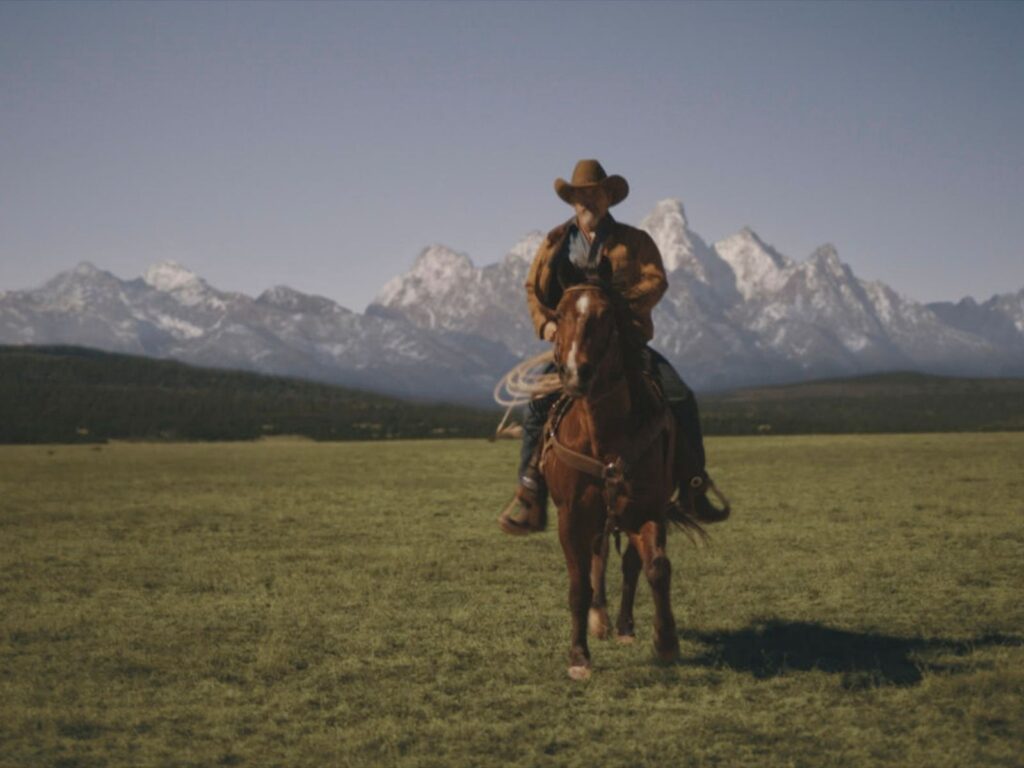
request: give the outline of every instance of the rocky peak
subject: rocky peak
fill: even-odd
[[[113,274],[97,267],[90,261],[83,260],[79,262],[71,269],[59,273],[45,283],[44,287],[52,288],[60,286],[92,284],[115,283],[120,282]]]
[[[158,290],[171,292],[187,286],[195,285],[200,282],[200,278],[193,272],[174,260],[165,260],[150,266],[144,274],[143,279],[146,283]]]
[[[442,244],[433,244],[423,249],[417,257],[412,268],[412,273],[424,276],[439,273],[459,272],[473,269],[473,264],[468,255],[454,250]]]
[[[279,284],[265,290],[257,297],[257,301],[267,304],[281,305],[286,304],[291,304],[307,295],[300,292],[286,285]]]
[[[779,266],[784,266],[788,264],[790,260],[764,241],[751,226],[745,224],[737,234],[742,239],[753,244],[767,255]]]
[[[79,312],[89,307],[105,304],[108,298],[117,294],[121,287],[121,281],[112,273],[98,268],[89,261],[80,261],[74,268],[59,273],[42,285],[37,291],[31,292],[41,303],[51,309],[63,312]]]
[[[840,261],[837,250],[833,244],[826,243],[816,248],[808,260],[809,263],[821,269],[837,279],[844,279],[848,277],[852,279],[852,274],[848,274],[848,267]]]
[[[168,295],[181,305],[192,307],[201,306],[218,311],[224,309],[226,295],[214,290],[208,283],[186,267],[173,260],[165,260],[150,266],[142,277],[142,281],[153,289]]]
[[[660,221],[664,221],[688,230],[688,221],[686,217],[684,204],[680,198],[667,198],[657,202],[647,218],[653,223]]]
[[[707,246],[690,232],[682,201],[676,198],[670,198],[659,201],[651,212],[641,221],[639,226],[651,235],[658,247],[666,270],[670,273],[681,267],[688,267],[697,277],[702,279],[706,277],[697,252]]]
[[[83,260],[78,262],[71,272],[74,274],[84,276],[95,276],[103,273],[103,271],[98,268],[91,262],[87,260]]]
[[[745,226],[737,233],[715,243],[713,247],[718,256],[730,266],[735,276],[736,288],[747,301],[759,293],[776,291],[784,285],[792,265],[792,261],[762,241],[760,237],[749,226]]]
[[[545,237],[544,233],[537,231],[531,231],[512,247],[504,257],[504,263],[511,265],[518,263],[530,264],[537,251]]]
[[[264,291],[257,297],[256,302],[261,305],[270,306],[287,312],[312,314],[327,311],[349,312],[330,299],[319,295],[307,294],[285,285],[276,285]]]
[[[444,245],[434,244],[422,250],[409,272],[398,276],[387,282],[373,302],[385,306],[403,306],[417,303],[432,297],[444,295],[454,287],[465,281],[475,279],[477,273],[468,255],[453,250]]]
[[[74,268],[59,273],[44,284],[43,289],[51,291],[63,289],[69,287],[88,285],[119,284],[118,278],[108,271],[97,268],[94,264],[88,261],[80,261]]]
[[[831,243],[826,243],[817,247],[810,257],[812,260],[832,264],[840,264],[836,247]]]
[[[719,256],[696,232],[690,230],[682,201],[676,198],[669,198],[658,202],[652,212],[640,222],[640,227],[649,233],[660,251],[666,272],[673,276],[670,281],[696,282],[704,285],[703,291],[710,290],[716,301],[729,307],[742,299],[735,286],[732,272],[729,267]]]
[[[1000,313],[1011,321],[1018,332],[1024,335],[1024,288],[1015,293],[1008,293],[993,296],[984,306]]]

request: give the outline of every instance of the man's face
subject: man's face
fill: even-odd
[[[607,193],[603,187],[591,187],[578,190],[575,194],[573,205],[580,223],[589,231],[593,231],[609,209],[609,201]]]

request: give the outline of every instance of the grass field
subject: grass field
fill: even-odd
[[[683,643],[681,663],[665,668],[652,662],[650,591],[641,583],[637,645],[592,642],[594,677],[582,684],[565,676],[569,621],[563,559],[554,532],[517,540],[501,535],[493,519],[511,491],[516,445],[482,442],[139,444],[0,447],[0,766],[287,765],[1018,766],[1024,756],[1024,433],[722,438],[709,440],[710,469],[734,502],[734,519],[713,528],[713,546],[696,550],[680,535],[670,540],[674,605]],[[609,583],[614,603],[619,581],[616,563]]]

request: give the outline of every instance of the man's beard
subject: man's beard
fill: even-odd
[[[601,218],[595,212],[585,208],[582,212],[578,213],[578,218],[581,225],[589,232],[594,232]]]

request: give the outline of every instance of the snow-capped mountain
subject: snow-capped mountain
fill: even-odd
[[[733,284],[744,300],[750,300],[761,294],[771,293],[780,290],[796,267],[794,262],[763,242],[751,228],[745,226],[736,234],[715,243],[714,253],[730,267]]]
[[[830,243],[820,247],[804,262],[795,262],[771,250],[750,231],[745,248],[734,248],[735,237],[721,248],[734,261],[738,285],[748,298],[729,314],[732,320],[755,333],[761,345],[786,361],[815,376],[842,375],[891,369],[912,369],[946,373],[961,369],[990,374],[999,371],[999,352],[983,340],[949,327],[930,311],[878,282],[868,283],[857,278]]]
[[[418,256],[409,272],[394,278],[385,285],[367,311],[368,315],[401,318],[422,328],[442,329],[480,336],[500,342],[514,354],[523,357],[543,349],[542,343],[535,336],[525,307],[524,286],[530,263],[543,238],[541,232],[531,232],[518,242],[499,262],[480,268],[475,267],[468,256],[437,245],[426,248]]]
[[[85,261],[35,290],[0,292],[0,343],[70,343],[203,364],[299,376],[402,395],[485,402],[495,381],[516,361],[546,347],[536,338],[526,310],[524,285],[529,265],[544,235],[536,230],[525,236],[499,261],[478,268],[467,255],[437,243],[422,250],[409,270],[387,282],[364,315],[350,311],[327,298],[276,285],[256,297],[217,289],[173,260],[152,265],[141,277],[125,281]],[[661,200],[640,224],[659,245],[670,286],[654,313],[655,346],[671,360],[690,385],[699,390],[898,369],[962,375],[1024,375],[1024,289],[979,303],[967,297],[958,303],[920,304],[879,282],[861,281],[832,245],[824,244],[802,262],[778,252],[749,227],[710,245],[691,229],[680,200]]]
[[[1024,355],[1007,344],[943,319],[930,308],[901,295],[884,284],[859,280],[830,243],[819,247],[806,261],[797,261],[777,251],[748,226],[710,246],[690,228],[681,200],[662,200],[640,223],[658,245],[668,274],[669,289],[653,313],[656,335],[653,344],[674,363],[692,387],[706,389],[896,369],[972,374],[1024,373]],[[477,269],[464,254],[456,255],[435,248],[424,250],[410,271],[389,281],[368,311],[403,318],[422,327],[444,327],[499,340],[519,356],[538,348],[526,315],[523,285],[529,258],[511,259]],[[536,232],[517,246],[521,254],[535,251],[542,234]],[[1024,345],[1023,329],[1015,337]],[[488,319],[503,318],[496,326]]]
[[[181,265],[169,260],[152,266],[141,279],[123,280],[86,262],[53,278],[37,290],[4,292],[0,297],[0,343],[67,343],[157,357],[167,357],[205,366],[236,368],[315,379],[411,397],[485,402],[493,384],[494,371],[506,369],[516,360],[502,345],[479,337],[465,338],[459,333],[427,331],[405,321],[354,313],[324,297],[304,294],[282,285],[270,288],[255,299],[244,294],[218,291]]]
[[[698,282],[707,286],[723,301],[731,305],[739,300],[734,276],[728,264],[697,234],[690,229],[682,202],[677,199],[668,199],[658,202],[653,211],[637,225],[650,234],[658,247],[667,273]]]
[[[926,306],[948,325],[988,340],[994,345],[1007,350],[1019,357],[1024,354],[1024,288],[1016,293],[999,294],[981,304],[968,296],[957,303],[945,302],[930,303]]]

